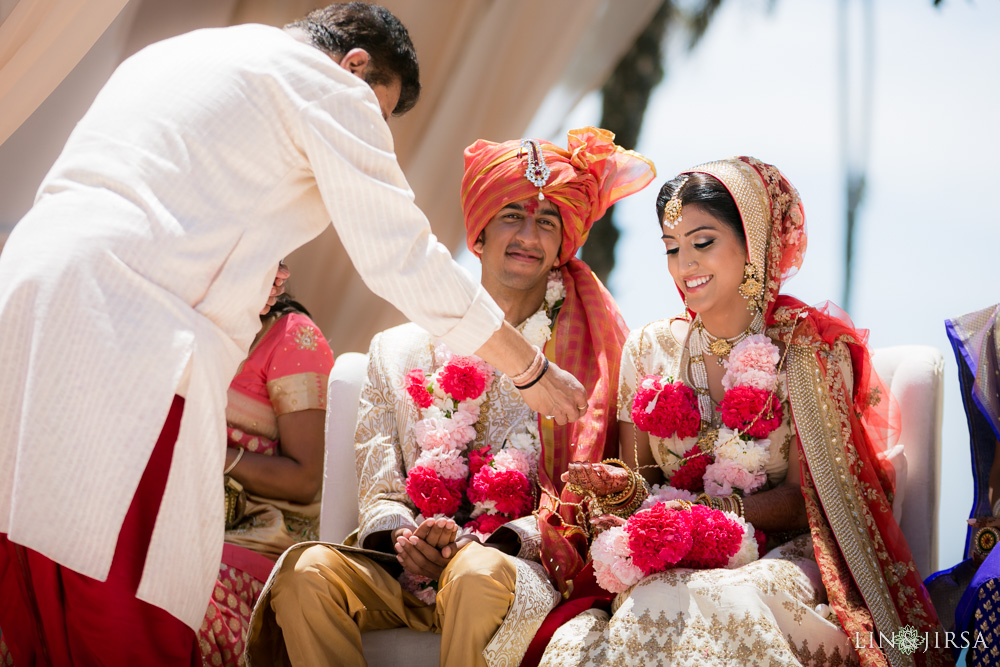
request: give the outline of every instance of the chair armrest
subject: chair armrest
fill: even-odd
[[[325,453],[324,476],[319,536],[322,541],[341,542],[357,528],[359,516],[358,507],[358,485],[355,461],[354,439],[361,387],[366,375],[367,355],[349,351],[338,356],[329,377],[325,434]]]

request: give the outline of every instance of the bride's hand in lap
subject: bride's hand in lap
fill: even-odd
[[[605,496],[623,491],[628,487],[631,475],[630,471],[621,468],[600,463],[580,462],[570,462],[568,471],[562,474],[563,481],[590,490],[597,496]]]

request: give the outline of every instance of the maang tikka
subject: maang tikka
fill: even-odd
[[[526,154],[528,163],[525,172],[525,178],[539,189],[538,198],[540,201],[546,199],[542,189],[546,184],[551,174],[551,171],[545,160],[538,141],[534,139],[521,139],[520,148],[518,154],[519,158]]]
[[[690,177],[685,175],[672,196],[665,206],[663,216],[663,225],[671,230],[675,229],[682,220],[682,203],[679,197],[680,192]]]

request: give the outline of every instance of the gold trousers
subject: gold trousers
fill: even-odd
[[[288,657],[293,666],[340,665],[365,665],[361,642],[361,632],[401,627],[442,634],[441,667],[470,667],[486,664],[482,652],[503,621],[513,601],[517,572],[515,559],[495,549],[471,542],[456,554],[442,573],[435,605],[428,606],[403,589],[398,581],[372,560],[356,554],[344,554],[326,545],[316,545],[288,555],[272,586],[271,605],[283,635]]]

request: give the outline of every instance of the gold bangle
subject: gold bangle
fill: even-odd
[[[566,490],[582,498],[594,497],[593,492],[589,489],[584,488],[572,483],[568,483],[564,486]]]
[[[612,494],[608,494],[602,497],[602,502],[612,505],[617,505],[626,502],[635,494],[636,488],[636,482],[634,472],[629,477],[629,482],[626,488],[619,492]]]
[[[225,468],[224,472],[224,476],[228,475],[236,466],[239,463],[245,452],[245,449],[241,446],[237,455],[235,459],[229,466]]]
[[[731,496],[736,507],[735,513],[736,513],[741,517],[745,517],[745,508],[744,503],[742,498],[739,494],[733,493]]]

